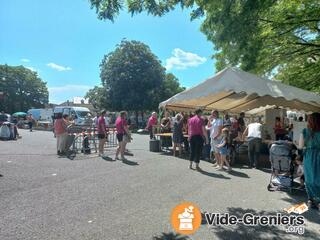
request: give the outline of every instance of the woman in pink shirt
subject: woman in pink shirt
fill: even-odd
[[[154,111],[148,121],[148,123],[146,129],[149,131],[150,135],[150,139],[153,139],[154,137],[154,126],[156,126],[158,121],[157,120],[157,113],[155,112]]]
[[[65,121],[62,116],[62,113],[58,113],[56,118],[54,122],[54,130],[57,141],[57,154],[60,155],[64,154],[66,150],[66,141],[68,136],[67,129],[67,125]]]
[[[208,144],[208,140],[207,131],[206,132],[204,121],[201,116],[202,114],[202,110],[198,108],[195,112],[195,116],[189,119],[188,122],[188,130],[190,145],[191,150],[190,159],[190,163],[189,168],[192,169],[192,165],[194,161],[196,164],[196,170],[201,172],[201,168],[199,166],[200,159],[204,142],[204,137],[205,139],[205,143]]]
[[[123,161],[126,160],[124,156],[124,154],[126,147],[127,142],[125,141],[124,136],[128,134],[128,127],[126,119],[126,115],[127,115],[125,111],[121,111],[120,114],[116,120],[116,124],[115,122],[116,127],[118,144],[119,144],[116,152],[115,160],[119,160],[118,156],[120,152],[122,162]]]

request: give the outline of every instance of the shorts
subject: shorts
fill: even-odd
[[[99,132],[98,137],[98,139],[105,139],[106,137],[106,135],[104,134],[100,134]]]
[[[211,152],[219,153],[221,151],[215,146],[221,143],[221,139],[220,137],[214,140],[215,139],[211,138]]]
[[[116,135],[118,142],[122,142],[123,140],[123,139],[124,134],[123,133],[119,133]]]
[[[228,149],[224,147],[222,148],[220,148],[219,151],[220,155],[224,155],[224,156],[228,155]]]

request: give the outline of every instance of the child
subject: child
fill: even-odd
[[[297,174],[299,178],[300,182],[300,188],[303,188],[304,186],[304,175],[303,164],[303,160],[302,156],[298,155],[295,159],[295,163],[298,165]]]
[[[224,163],[228,168],[228,170],[226,171],[230,172],[232,170],[230,165],[227,159],[228,151],[229,133],[229,132],[228,128],[223,128],[222,131],[222,138],[221,143],[215,146],[219,149],[219,152],[221,156],[221,161],[220,170],[223,170]]]

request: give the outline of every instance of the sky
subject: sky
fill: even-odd
[[[190,21],[189,10],[183,10],[179,8],[162,17],[153,17],[145,13],[132,16],[123,10],[113,23],[109,21],[102,21],[98,19],[94,9],[90,8],[89,0],[0,0],[0,27],[1,31],[0,44],[0,64],[6,64],[15,66],[22,65],[37,72],[46,83],[49,90],[49,103],[59,103],[69,100],[76,96],[84,96],[89,89],[101,84],[99,65],[104,55],[114,50],[116,46],[123,39],[140,41],[148,45],[152,51],[166,68],[167,72],[171,72],[177,76],[182,86],[191,87],[203,81],[215,73],[214,62],[211,58],[213,51],[213,44],[207,40],[204,34],[200,32],[201,20]]]

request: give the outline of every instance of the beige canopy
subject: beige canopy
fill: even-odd
[[[215,109],[219,111],[226,111],[236,113],[249,111],[256,108],[272,106],[300,111],[311,112],[320,112],[320,95],[287,85],[277,81],[272,81],[268,79],[259,77],[253,74],[234,68],[227,68],[217,73],[214,77],[208,79],[201,83],[176,95],[161,103],[158,107],[176,111],[191,111],[197,108],[201,108],[209,111]]]

